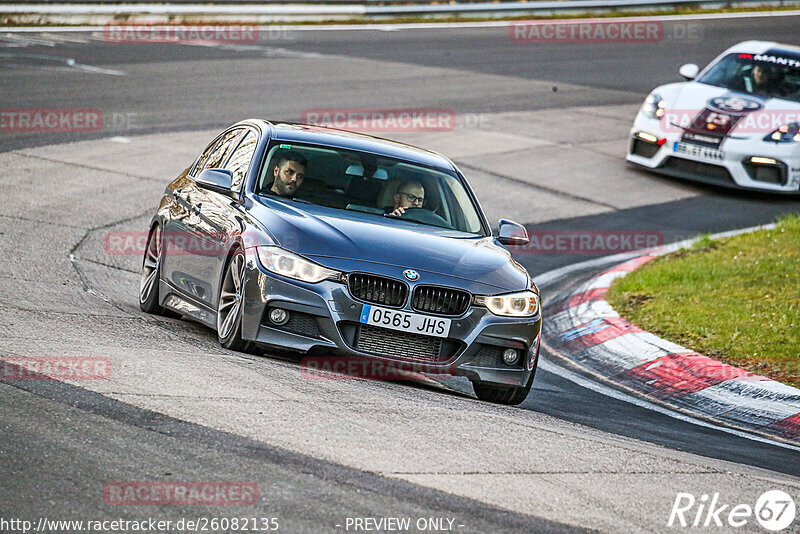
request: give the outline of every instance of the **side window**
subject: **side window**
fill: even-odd
[[[213,142],[209,144],[198,159],[191,173],[193,176],[197,176],[204,167],[205,162],[209,157],[213,151],[214,147],[216,147],[219,141],[219,137],[213,141]]]
[[[220,168],[227,159],[231,151],[235,148],[239,141],[248,131],[243,128],[239,128],[225,134],[208,158],[205,161],[201,169],[199,165],[196,169],[195,174],[199,174],[200,171],[208,168]]]
[[[471,206],[472,203],[464,187],[456,180],[449,176],[445,176],[444,181],[449,191],[455,199],[455,204],[452,206],[454,218],[459,221],[462,220],[467,224],[463,225],[459,222],[457,226],[466,226],[465,231],[473,233],[477,233],[481,231],[481,222],[476,210],[472,209],[464,209],[464,207]]]
[[[248,130],[238,147],[234,151],[224,168],[232,171],[233,175],[232,189],[236,191],[240,189],[243,180],[249,168],[249,165],[257,144],[257,136],[252,132]]]

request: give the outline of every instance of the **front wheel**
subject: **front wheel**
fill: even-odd
[[[513,387],[505,388],[473,383],[473,389],[478,399],[487,402],[508,405],[520,405],[527,397],[531,388],[531,383],[523,387]]]
[[[221,345],[225,348],[240,351],[248,351],[252,344],[242,339],[241,334],[241,325],[244,303],[245,257],[241,249],[237,249],[233,254],[227,266],[220,289],[218,302],[217,325],[218,338]]]
[[[156,224],[149,233],[142,267],[140,283],[139,301],[140,309],[147,313],[158,315],[168,315],[168,311],[159,304],[159,284],[163,251],[162,234],[160,225]]]
[[[526,385],[517,387],[507,387],[491,386],[472,382],[473,389],[478,399],[487,402],[508,405],[519,405],[525,400],[530,392],[534,378],[538,365],[539,351],[537,346],[537,352],[533,369]]]

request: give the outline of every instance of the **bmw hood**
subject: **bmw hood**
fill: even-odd
[[[527,288],[529,279],[525,269],[512,260],[509,252],[495,242],[494,237],[480,237],[429,226],[394,220],[388,220],[376,215],[261,197],[249,211],[268,229],[280,247],[310,258],[327,267],[344,271],[364,271],[396,276],[406,269],[417,270],[423,282],[444,284],[448,281],[473,292],[494,291],[519,291]],[[439,276],[426,277],[425,273]]]

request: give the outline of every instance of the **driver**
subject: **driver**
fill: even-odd
[[[739,89],[749,93],[771,96],[779,90],[779,75],[768,65],[758,63],[754,65],[749,76],[742,79]]]
[[[269,193],[279,196],[292,198],[303,182],[307,165],[307,159],[301,154],[295,151],[289,150],[280,153],[276,164],[273,171],[274,181],[266,186]]]
[[[397,191],[393,196],[393,206],[384,208],[385,212],[393,216],[401,216],[408,208],[422,208],[425,194],[424,188],[421,183],[415,180],[405,180],[399,186]]]

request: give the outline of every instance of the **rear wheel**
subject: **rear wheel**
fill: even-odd
[[[241,325],[244,303],[245,257],[241,249],[236,249],[227,265],[221,286],[218,302],[217,325],[218,338],[221,345],[226,348],[239,351],[249,351],[252,344],[242,339],[241,334]]]
[[[147,313],[159,315],[168,315],[167,310],[159,305],[159,285],[163,247],[162,240],[162,234],[160,225],[156,224],[149,233],[143,261],[140,283],[139,301],[140,309]]]

